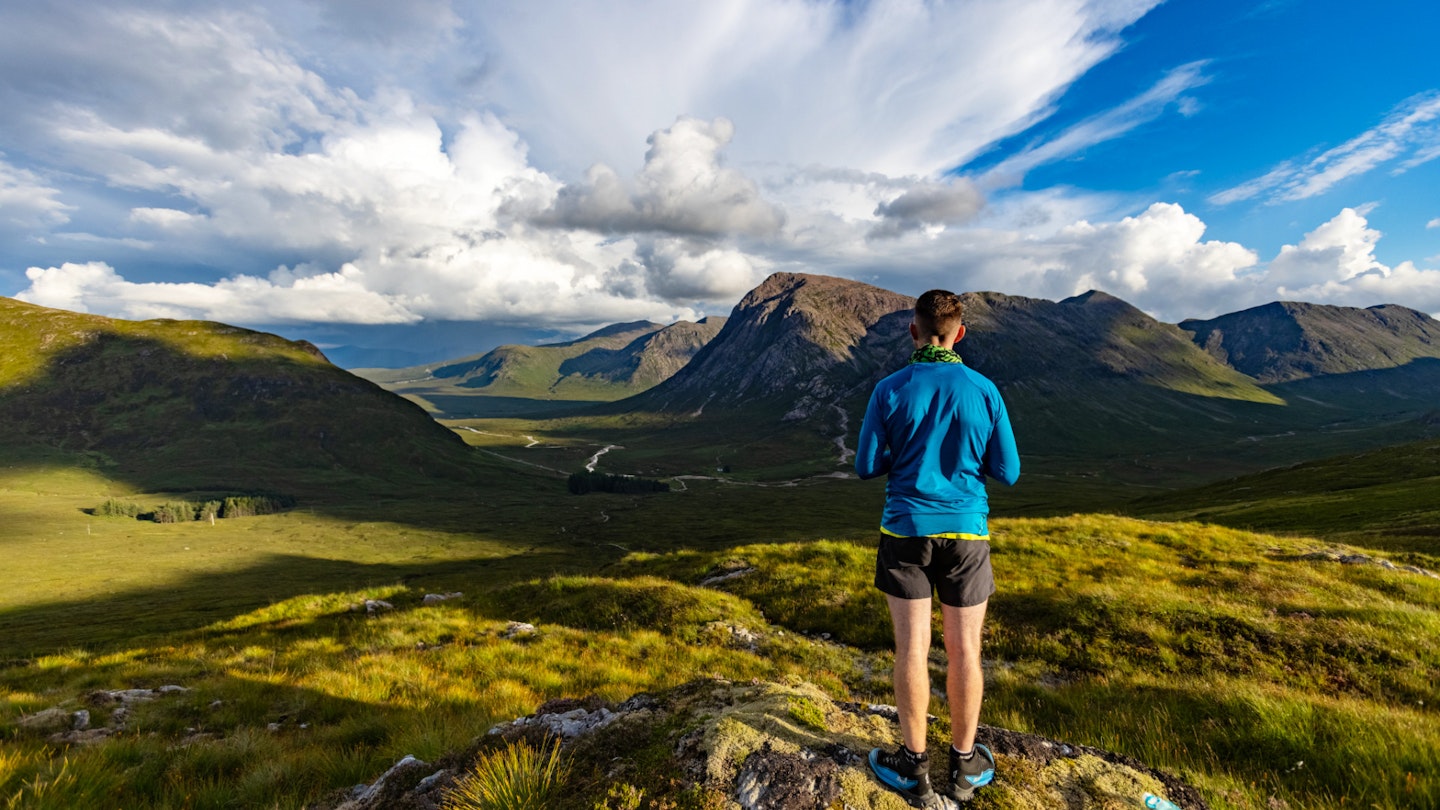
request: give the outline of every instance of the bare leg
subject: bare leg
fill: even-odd
[[[926,723],[930,694],[928,659],[931,636],[932,598],[903,599],[887,595],[893,625],[896,644],[894,675],[894,688],[902,733],[906,747],[917,754],[926,751]]]
[[[988,602],[983,602],[978,605],[962,608],[941,604],[944,630],[944,640],[947,653],[947,695],[951,718],[953,744],[960,752],[973,750],[983,695],[983,675],[981,665],[981,632]],[[897,696],[899,691],[897,674]]]

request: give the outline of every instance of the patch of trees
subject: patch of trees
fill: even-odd
[[[249,495],[226,496],[222,499],[199,502],[177,500],[170,501],[148,510],[135,502],[111,498],[89,512],[97,516],[128,517],[160,523],[175,523],[244,517],[278,513],[294,507],[296,500],[291,496],[276,494],[253,494]]]
[[[580,495],[592,492],[601,492],[625,494],[644,494],[670,491],[670,484],[661,481],[629,476],[586,471],[573,473],[569,478],[568,483],[569,492]]]

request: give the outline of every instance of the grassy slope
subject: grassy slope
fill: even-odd
[[[1440,560],[1440,452],[1440,441],[1429,440],[1311,462],[1225,481],[1190,490],[1138,500],[1126,508],[1133,513],[1168,519],[1200,520],[1265,531],[1289,531],[1323,535],[1376,548],[1423,553]]]
[[[70,456],[68,463],[97,467],[108,477],[140,488],[285,489],[343,486],[356,481],[422,480],[438,474],[466,480],[471,456],[451,432],[434,424],[420,409],[330,364],[312,347],[270,335],[209,322],[160,320],[137,322],[52,310],[0,297],[0,442],[7,454],[27,458],[56,453]]]
[[[733,678],[803,675],[839,696],[889,701],[883,613],[870,581],[872,522],[880,490],[874,482],[820,481],[785,488],[694,481],[671,496],[564,496],[560,477],[508,464],[479,492],[438,483],[428,500],[391,502],[385,522],[363,507],[348,521],[340,504],[320,511],[171,527],[79,513],[116,486],[93,471],[28,465],[0,473],[5,512],[26,517],[0,526],[0,543],[29,576],[1,596],[0,795],[38,808],[119,800],[127,806],[292,806],[373,776],[407,752],[428,758],[463,748],[493,722],[528,712],[548,698],[596,693],[615,699],[715,672]],[[1188,774],[1218,807],[1265,807],[1271,794],[1302,807],[1409,807],[1439,801],[1434,647],[1424,641],[1440,633],[1440,583],[1416,575],[1295,559],[1315,543],[1201,526],[1094,517],[996,521],[996,565],[1001,584],[990,627],[988,721],[1118,750]],[[11,723],[19,714],[57,705],[79,709],[89,691],[182,683],[194,692],[141,707],[127,733],[100,746],[53,754]],[[742,622],[765,637],[759,655],[734,648],[711,621]],[[703,575],[742,563],[760,570],[716,589],[696,587]],[[396,611],[371,620],[347,608],[367,596],[392,600]],[[509,620],[536,620],[542,633],[528,644],[502,638]],[[422,593],[464,591],[459,601],[422,608]],[[815,642],[795,631],[831,633],[840,644]]]

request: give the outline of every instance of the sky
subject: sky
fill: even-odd
[[[459,323],[476,353],[505,338],[576,335],[611,322],[721,316],[772,271],[843,276],[912,295],[934,287],[1059,299],[1100,288],[1168,322],[1219,315],[1280,299],[1361,307],[1392,302],[1440,314],[1440,6],[1416,0],[1359,5],[1325,0],[706,0],[503,0],[262,0],[244,5],[200,0],[51,1],[0,6],[0,295],[47,306],[126,318],[203,318],[344,344],[421,346]]]

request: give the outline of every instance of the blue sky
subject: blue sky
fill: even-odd
[[[341,344],[432,345],[456,323],[475,352],[502,338],[571,334],[618,320],[668,320],[723,313],[771,271],[824,272],[911,293],[935,286],[1054,298],[1102,288],[1167,321],[1210,316],[1283,298],[1362,307],[1392,301],[1440,314],[1440,57],[1432,42],[1440,14],[1422,1],[1358,5],[1314,0],[1031,0],[968,2],[775,0],[510,2],[330,0],[246,4],[126,0],[103,5],[61,0],[0,8],[0,293],[45,305],[131,318],[196,316]]]

